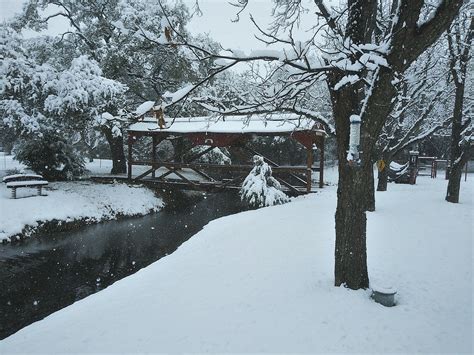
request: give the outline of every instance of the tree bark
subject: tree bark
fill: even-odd
[[[384,123],[383,117],[387,117],[391,108],[390,103],[396,92],[392,84],[393,74],[388,70],[382,70],[376,86],[374,88],[366,109],[361,129],[361,160],[357,162],[347,162],[347,151],[349,143],[350,125],[349,117],[353,114],[357,114],[360,109],[360,90],[357,86],[347,87],[336,91],[331,89],[331,98],[337,133],[337,145],[339,166],[338,199],[336,214],[335,284],[338,286],[343,284],[352,289],[368,288],[369,282],[366,258],[366,212],[375,210],[374,176],[372,158],[376,140]],[[339,78],[331,78],[334,83]]]
[[[374,176],[373,165],[371,161],[368,165],[367,163],[366,172],[367,189],[366,196],[366,211],[370,211],[371,212],[375,211],[375,195]]]
[[[455,99],[455,103],[453,111],[453,116],[451,136],[450,155],[450,166],[451,166],[447,191],[446,196],[446,201],[454,203],[458,203],[459,199],[460,185],[463,166],[461,160],[463,154],[463,150],[460,144],[462,132],[462,111],[464,95],[464,83],[456,83]]]
[[[377,191],[387,191],[388,180],[389,170],[389,163],[386,162],[386,164],[387,164],[381,172],[379,169],[378,174],[378,178]]]
[[[474,33],[474,19],[471,18],[464,40],[464,50],[458,51],[462,47],[460,30],[460,26],[455,27],[455,33],[448,33],[448,46],[450,57],[450,70],[453,77],[455,88],[455,99],[453,111],[450,152],[450,164],[451,168],[449,178],[446,196],[446,201],[454,203],[459,203],[459,197],[462,172],[462,168],[469,158],[472,148],[470,142],[462,142],[463,134],[463,130],[468,128],[471,123],[470,117],[463,124],[463,109],[468,63],[469,59],[470,47]]]
[[[367,269],[366,246],[366,198],[365,194],[368,182],[366,178],[366,174],[361,167],[350,166],[347,161],[339,165],[339,174],[337,207],[335,216],[336,226],[335,267],[335,286],[343,285],[349,288],[354,289],[367,288],[369,285],[369,281]]]
[[[448,184],[446,197],[446,201],[453,203],[458,203],[459,201],[460,186],[461,182],[463,165],[459,164],[451,165],[451,167]]]
[[[103,127],[102,130],[105,136],[110,148],[111,155],[113,166],[112,164],[111,174],[119,174],[127,172],[125,155],[124,151],[123,136],[121,135],[114,137],[111,129],[107,127]]]

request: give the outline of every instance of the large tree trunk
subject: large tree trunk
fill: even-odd
[[[110,147],[111,156],[113,164],[111,171],[111,174],[119,174],[127,172],[125,155],[124,151],[123,136],[121,135],[115,137],[112,132],[108,127],[103,127],[102,130]]]
[[[392,72],[385,70],[380,75],[377,87],[373,90],[371,98],[376,104],[367,105],[361,129],[361,160],[357,162],[348,162],[347,157],[350,129],[349,117],[353,114],[357,114],[362,100],[360,96],[361,89],[354,86],[336,91],[331,91],[332,108],[336,123],[337,135],[339,168],[338,197],[336,216],[335,282],[336,286],[343,284],[352,289],[368,288],[369,284],[366,256],[366,212],[375,210],[374,176],[372,159],[375,142],[384,122],[380,117],[387,117],[391,108],[390,104],[395,92],[392,83]]]
[[[344,285],[352,289],[368,288],[369,282],[367,269],[366,246],[366,207],[367,175],[361,167],[355,166],[350,166],[347,161],[339,163],[339,176],[337,196],[337,206],[335,219],[336,225],[335,268],[335,286]]]

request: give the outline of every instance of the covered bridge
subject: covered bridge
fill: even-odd
[[[273,175],[287,191],[295,195],[312,192],[312,175],[316,170],[319,174],[319,187],[323,187],[324,165],[324,144],[326,133],[323,126],[309,119],[295,115],[282,114],[267,116],[239,116],[178,118],[159,123],[156,118],[146,117],[128,127],[128,181],[152,181],[166,185],[172,184],[188,188],[202,190],[233,189],[240,188],[242,182],[253,167],[251,160],[252,155],[261,155],[272,168]],[[307,153],[306,166],[281,166],[254,150],[249,144],[257,136],[273,137],[284,136],[293,138],[305,148]],[[198,153],[192,154],[182,161],[162,161],[157,155],[157,145],[166,140],[174,141],[179,139],[187,140],[192,148],[202,146]],[[198,159],[216,147],[235,148],[248,153],[248,157],[237,164],[211,164],[198,162]],[[132,148],[143,137],[152,137],[147,159],[135,159]],[[316,146],[319,152],[319,166],[313,166],[314,157],[313,150]],[[145,166],[150,168],[134,176],[134,166]],[[187,174],[190,170],[194,174]],[[170,180],[170,176],[177,177]]]

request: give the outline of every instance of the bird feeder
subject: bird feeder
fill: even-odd
[[[349,144],[348,161],[358,161],[359,159],[360,132],[361,122],[360,116],[356,115],[350,115],[350,131]]]

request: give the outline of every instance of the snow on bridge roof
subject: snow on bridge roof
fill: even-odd
[[[146,117],[142,120],[129,126],[128,131],[137,132],[153,132],[186,133],[236,133],[238,134],[251,133],[273,134],[278,133],[290,133],[296,131],[306,131],[311,130],[322,135],[326,135],[324,128],[313,120],[294,114],[276,114],[269,116],[254,115],[250,117],[242,115],[238,116],[212,117],[208,116],[200,117],[178,118],[165,118],[166,128],[160,129],[156,119],[151,117]]]

